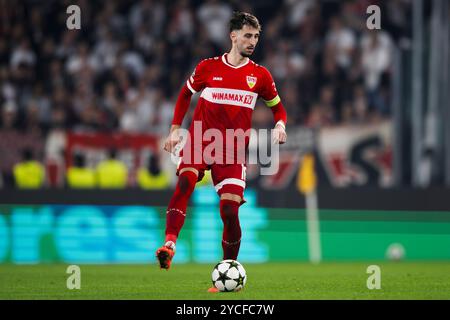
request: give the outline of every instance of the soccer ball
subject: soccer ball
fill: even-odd
[[[392,243],[387,249],[386,254],[388,259],[392,261],[398,261],[402,260],[405,256],[405,249],[402,244],[398,243]]]
[[[219,291],[224,292],[240,291],[245,285],[247,280],[246,272],[244,268],[238,261],[229,259],[220,262],[215,266],[212,272],[212,280],[213,284]]]

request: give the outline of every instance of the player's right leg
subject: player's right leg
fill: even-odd
[[[199,176],[199,172],[197,169],[190,167],[180,168],[177,174],[179,176],[175,191],[169,203],[166,213],[166,228],[165,235],[166,233],[165,244],[157,250],[156,255],[161,269],[169,269],[174,255],[176,242],[180,231],[185,221],[187,205],[190,197],[194,189]]]

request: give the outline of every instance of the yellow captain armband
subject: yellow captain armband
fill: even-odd
[[[278,94],[277,96],[272,99],[267,101],[268,100],[264,100],[265,104],[269,107],[272,107],[276,105],[280,102],[281,99],[280,98]]]

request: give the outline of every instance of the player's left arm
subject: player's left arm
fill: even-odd
[[[277,91],[276,86],[272,77],[270,73],[267,69],[263,68],[264,75],[263,80],[264,85],[261,90],[260,94],[264,101],[267,107],[271,108],[273,115],[275,125],[273,133],[273,139],[275,143],[281,144],[285,143],[287,138],[286,129],[287,117],[287,113],[282,103]]]

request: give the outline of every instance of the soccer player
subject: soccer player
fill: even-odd
[[[226,137],[226,130],[234,129],[238,141],[239,132],[248,132],[251,128],[251,116],[258,97],[262,98],[267,106],[272,109],[275,125],[273,136],[275,143],[284,143],[287,137],[285,130],[287,115],[276,89],[272,76],[267,69],[249,59],[258,43],[261,27],[256,17],[248,13],[234,12],[230,22],[230,37],[232,45],[231,51],[221,56],[207,59],[200,62],[181,90],[177,100],[171,128],[164,147],[166,151],[173,153],[180,140],[179,129],[190,103],[192,94],[202,91],[189,130],[189,136],[192,143],[186,143],[180,153],[181,160],[177,168],[178,182],[166,212],[166,235],[165,244],[155,252],[161,268],[169,269],[174,255],[177,238],[185,220],[187,204],[197,182],[203,178],[205,170],[210,170],[214,186],[220,198],[220,215],[224,225],[222,242],[223,259],[237,259],[241,240],[241,229],[238,216],[238,209],[245,201],[243,197],[245,186],[245,158],[239,157],[239,153],[247,151],[249,139],[249,135],[244,135],[245,148],[230,147],[224,143],[224,149],[216,151],[213,158],[204,156],[205,149],[210,142],[200,136],[212,129]]]

